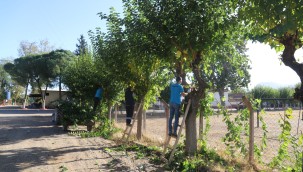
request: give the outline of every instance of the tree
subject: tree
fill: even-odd
[[[55,82],[59,83],[58,84],[59,88],[59,98],[61,101],[62,96],[61,92],[62,88],[62,76],[65,69],[67,65],[70,61],[70,60],[74,58],[74,54],[71,52],[67,50],[60,49],[58,50],[53,51],[49,53],[48,53],[47,57],[49,57],[49,59],[48,63],[51,63],[53,67],[54,73],[55,77],[56,75]]]
[[[34,55],[34,54],[23,57],[18,58],[14,60],[14,63],[8,63],[4,65],[5,69],[12,77],[17,83],[26,88],[24,107],[27,99],[27,93],[28,85],[31,84],[33,91],[37,88],[42,97],[43,104],[43,108],[45,108],[45,97],[48,87],[53,86],[56,79],[61,77],[63,69],[64,63],[69,60],[67,59],[73,56],[71,52],[63,50],[57,50],[50,53],[42,54],[38,54]],[[46,87],[43,93],[42,87]]]
[[[5,91],[8,91],[8,88],[11,82],[10,76],[9,75],[4,69],[4,64],[0,63],[0,99],[4,99],[5,97]]]
[[[100,80],[102,77],[98,75],[98,72],[94,61],[92,56],[89,54],[84,54],[72,59],[65,69],[62,76],[62,82],[67,86],[70,91],[73,98],[83,101],[89,101],[93,100],[94,93],[96,88],[95,85],[100,82]]]
[[[258,86],[254,87],[251,91],[251,95],[252,93],[253,98],[257,99],[268,98],[279,98],[279,91],[276,89],[270,88],[272,87],[262,86]]]
[[[282,52],[281,56],[281,60],[283,64],[289,67],[296,72],[299,77],[300,77],[301,83],[303,82],[303,64],[299,62],[295,55],[296,50],[302,48],[303,28],[303,12],[302,14],[303,6],[303,1],[301,0],[294,1],[290,0],[267,1],[251,0],[239,0],[239,17],[243,20],[245,25],[247,26],[249,38],[253,40],[268,44],[273,48],[275,48],[278,52]],[[302,86],[296,90],[295,98],[299,99],[303,102],[303,84],[300,85]]]
[[[230,39],[229,34],[241,28],[235,20],[234,15],[235,3],[232,1],[187,1],[183,0],[149,1],[124,1],[130,8],[134,8],[133,13],[137,18],[141,18],[144,22],[144,29],[140,32],[153,43],[154,49],[153,53],[165,62],[170,62],[172,67],[176,68],[176,74],[180,75],[189,70],[194,74],[194,82],[197,88],[188,95],[192,101],[192,110],[186,121],[186,152],[193,156],[197,149],[196,117],[198,109],[200,106],[200,100],[204,98],[206,93],[206,89],[209,87],[206,81],[202,78],[200,64],[208,59],[205,53],[216,47],[221,45],[225,39]]]
[[[278,89],[279,93],[279,98],[284,98],[289,99],[293,98],[294,90],[292,87],[283,87]]]
[[[134,88],[134,91],[137,96],[137,102],[142,104],[146,110],[152,101],[154,101],[156,97],[160,93],[160,89],[165,86],[165,78],[170,75],[162,68],[166,65],[150,52],[149,39],[144,37],[141,33],[136,31],[137,28],[131,26],[142,26],[142,21],[134,16],[130,15],[129,11],[125,10],[125,18],[120,18],[118,13],[116,13],[112,8],[109,15],[107,15],[100,13],[101,19],[106,19],[108,32],[103,34],[99,29],[96,34],[90,33],[92,41],[97,65],[105,75],[103,75],[103,80],[108,79],[108,83],[115,84],[109,87],[110,96],[105,94],[109,106],[111,106],[115,96],[112,91],[118,91],[113,89],[120,85],[120,89],[130,87]],[[142,113],[139,112],[138,117],[137,138],[141,140],[142,134]]]
[[[224,89],[229,89],[234,90],[243,87],[247,87],[250,80],[250,75],[248,71],[250,68],[249,64],[249,60],[245,54],[246,49],[245,47],[246,41],[242,38],[237,38],[238,34],[235,34],[231,40],[227,40],[219,47],[210,51],[206,54],[208,61],[203,63],[201,69],[203,69],[202,74],[206,81],[210,84],[212,89],[217,91],[219,93],[221,100],[221,105],[225,106],[225,101],[223,101],[224,93]]]
[[[20,48],[18,50],[20,58],[21,57],[36,54],[40,54],[47,53],[53,50],[54,48],[54,46],[51,46],[48,40],[41,40],[38,44],[37,42],[21,41],[20,44]]]
[[[78,40],[79,44],[76,44],[76,48],[77,48],[74,53],[74,54],[78,56],[82,54],[87,54],[88,52],[88,46],[86,41],[85,40],[84,36],[81,34],[79,39]]]
[[[4,70],[8,73],[9,73],[12,79],[13,80],[18,84],[24,87],[25,89],[24,100],[23,104],[23,108],[25,108],[27,101],[27,96],[28,86],[30,82],[32,77],[32,73],[31,69],[35,67],[30,65],[32,64],[31,63],[29,59],[25,57],[22,57],[15,59],[13,63],[9,62],[4,65]]]
[[[53,87],[56,80],[59,79],[59,92],[60,96],[58,97],[61,97],[61,83],[62,73],[67,62],[68,61],[74,56],[70,51],[62,50],[57,50],[46,54],[40,55],[35,55],[30,57],[34,60],[32,60],[32,65],[36,66],[32,71],[33,75],[32,78],[36,83],[38,87],[39,91],[42,96],[43,106],[42,108],[45,108],[45,104],[46,94],[48,87]],[[46,87],[43,94],[42,87]]]

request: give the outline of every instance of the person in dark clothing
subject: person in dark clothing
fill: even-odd
[[[133,91],[129,86],[125,91],[125,98],[126,114],[126,124],[127,126],[131,125],[131,123],[134,111],[135,100],[133,95]]]

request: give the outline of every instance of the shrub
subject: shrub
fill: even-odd
[[[59,103],[57,109],[58,107],[59,114],[61,114],[60,117],[59,117],[63,125],[85,125],[93,120],[95,115],[94,114],[92,107],[87,103],[80,103],[76,101],[63,101]]]

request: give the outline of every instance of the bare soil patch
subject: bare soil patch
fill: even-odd
[[[98,137],[94,138],[80,138],[75,136],[71,136],[64,132],[61,126],[57,126],[53,125],[51,116],[53,111],[3,109],[3,106],[0,110],[0,171],[10,172],[23,171],[43,171],[47,172],[52,171],[80,171],[78,172],[96,171],[165,171],[161,167],[151,164],[147,158],[137,159],[134,152],[129,152],[126,154],[122,152],[108,151],[117,146],[115,142]]]

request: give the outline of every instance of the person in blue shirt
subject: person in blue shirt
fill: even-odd
[[[177,135],[177,128],[179,124],[179,113],[181,102],[181,96],[186,96],[186,94],[184,91],[183,87],[181,86],[182,80],[182,78],[178,76],[177,78],[176,76],[176,83],[170,85],[170,114],[168,128],[169,126],[169,131],[168,135],[171,136],[176,137]],[[174,127],[174,129],[172,133],[172,121],[175,116]]]
[[[102,98],[103,93],[103,89],[101,85],[98,85],[98,87],[95,94],[94,98],[94,102],[93,111],[96,111],[97,106],[99,105]]]

